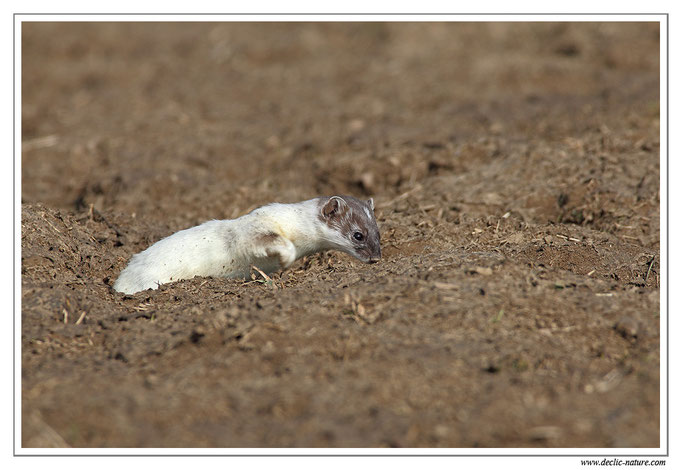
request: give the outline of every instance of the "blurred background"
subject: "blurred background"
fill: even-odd
[[[24,23],[22,31],[22,70],[23,200],[70,208],[93,202],[98,209],[116,207],[151,217],[168,217],[173,210],[201,210],[200,216],[229,215],[238,191],[255,194],[256,188],[269,188],[279,199],[292,200],[340,191],[391,196],[406,190],[408,181],[435,167],[449,165],[460,171],[480,140],[502,135],[506,141],[484,145],[516,144],[535,137],[550,141],[577,137],[584,131],[605,132],[658,113],[659,24],[623,23],[102,23]]]

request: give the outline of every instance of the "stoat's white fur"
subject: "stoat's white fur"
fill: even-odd
[[[365,202],[346,196],[334,196],[330,198],[318,198],[292,204],[270,204],[234,220],[213,220],[179,232],[161,240],[142,252],[135,255],[114,284],[114,290],[130,294],[166,283],[196,276],[210,276],[240,278],[248,278],[253,265],[266,273],[286,268],[299,258],[320,251],[334,249],[344,251],[366,262],[377,261],[380,257],[379,236],[374,217],[369,209],[374,209],[371,200]],[[339,219],[332,223],[331,218],[344,215],[346,223],[354,206],[362,205],[365,220],[355,223],[350,230],[359,230],[358,225],[371,225],[363,228],[367,240],[363,249],[345,230],[340,230]],[[331,205],[335,206],[330,211],[323,211]]]

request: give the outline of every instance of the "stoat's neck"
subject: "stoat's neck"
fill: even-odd
[[[335,247],[328,242],[327,226],[319,219],[320,207],[320,202],[317,198],[297,203],[287,204],[271,204],[257,210],[263,216],[267,217],[277,228],[280,234],[291,241],[295,245],[297,252],[297,258]]]

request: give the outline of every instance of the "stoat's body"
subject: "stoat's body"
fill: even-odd
[[[362,201],[350,196],[334,196],[317,198],[293,204],[282,204],[276,203],[264,206],[234,220],[215,220],[181,231],[161,240],[139,254],[134,255],[128,266],[123,270],[114,285],[114,290],[130,294],[169,282],[201,276],[248,278],[253,265],[266,273],[286,268],[301,257],[325,250],[341,250],[365,262],[375,262],[381,259],[380,237],[373,211],[373,200]]]

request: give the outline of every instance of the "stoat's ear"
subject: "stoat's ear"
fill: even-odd
[[[346,202],[341,198],[337,196],[332,196],[325,204],[322,210],[323,215],[328,218],[337,214],[343,213],[347,207]]]
[[[375,208],[373,198],[371,198],[367,200],[367,202],[370,207],[373,212]]]

